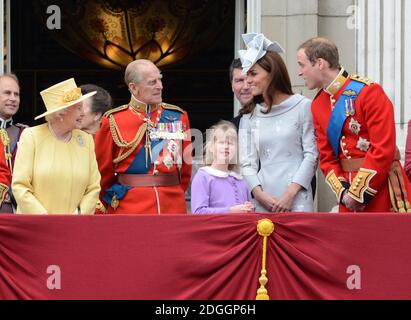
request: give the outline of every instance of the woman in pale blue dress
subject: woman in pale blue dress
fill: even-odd
[[[314,208],[311,186],[311,181],[316,171],[318,156],[310,107],[312,101],[298,94],[293,94],[287,69],[279,53],[283,51],[280,45],[272,42],[260,34],[244,34],[243,39],[247,46],[247,50],[240,50],[240,57],[242,61],[243,72],[247,74],[247,80],[254,97],[255,108],[253,113],[245,116],[241,119],[239,136],[240,152],[240,162],[243,174],[256,201],[256,212],[312,212]]]

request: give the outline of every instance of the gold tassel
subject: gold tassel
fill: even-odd
[[[9,189],[10,188],[6,185],[2,183],[0,183],[0,206],[2,205],[7,193]]]
[[[259,235],[263,237],[263,247],[262,262],[262,266],[261,275],[259,279],[260,287],[257,292],[256,300],[270,300],[267,289],[265,287],[268,281],[267,274],[266,266],[267,246],[267,238],[274,232],[275,226],[271,220],[267,219],[263,219],[258,222],[257,227],[257,231]]]
[[[149,134],[147,131],[146,135],[145,152],[146,169],[147,167],[148,169],[148,157],[150,157],[150,161],[152,161],[152,153],[151,144],[151,140],[149,136]]]
[[[11,175],[13,172],[12,163],[12,159],[10,147],[10,139],[6,130],[4,129],[0,129],[0,138],[4,146],[4,150],[6,162],[10,170]]]
[[[388,174],[388,184],[392,210],[396,212],[402,213],[411,212],[410,205],[408,201],[408,198],[406,185],[404,182],[403,171],[398,162],[399,161],[394,161],[392,165]]]

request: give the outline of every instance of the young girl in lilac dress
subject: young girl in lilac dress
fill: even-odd
[[[245,182],[238,172],[237,137],[236,129],[232,123],[227,121],[221,121],[207,130],[207,139],[205,147],[205,162],[206,166],[200,168],[193,179],[191,187],[191,208],[193,214],[235,213],[246,213],[254,211],[254,206],[251,201],[251,195]]]

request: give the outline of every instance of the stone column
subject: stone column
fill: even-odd
[[[358,37],[357,55],[358,59],[357,64],[358,73],[368,77],[376,82],[380,83],[390,98],[394,105],[397,137],[397,144],[403,156],[404,153],[407,123],[411,116],[411,94],[410,73],[411,61],[405,58],[411,55],[411,20],[408,18],[411,13],[411,5],[410,1],[400,0],[357,0],[357,17],[356,29]]]
[[[295,92],[302,93],[311,98],[315,93],[306,91],[303,81],[299,78],[297,73],[296,52],[299,45],[304,41],[310,38],[318,35],[318,0],[278,0],[274,1],[266,0],[262,0],[262,31],[268,38],[279,42],[285,50],[283,57],[287,65],[293,86]]]

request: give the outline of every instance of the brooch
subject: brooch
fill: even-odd
[[[355,134],[355,135],[359,135],[361,128],[361,124],[353,118],[352,118],[349,124],[349,130]]]
[[[170,121],[173,122],[177,120],[177,118],[170,116],[166,116],[165,118]]]
[[[80,135],[78,135],[76,139],[78,144],[81,146],[84,146],[84,141],[82,136]]]
[[[168,150],[171,154],[175,155],[177,151],[178,145],[174,140],[170,140],[167,147]]]
[[[356,147],[360,150],[364,152],[367,152],[371,144],[368,140],[360,137],[357,143],[357,145]]]
[[[347,90],[343,92],[342,95],[349,97],[357,96],[357,93],[353,90]]]
[[[171,169],[174,163],[173,159],[172,158],[168,153],[164,158],[163,161],[164,164],[167,168],[169,170]]]

